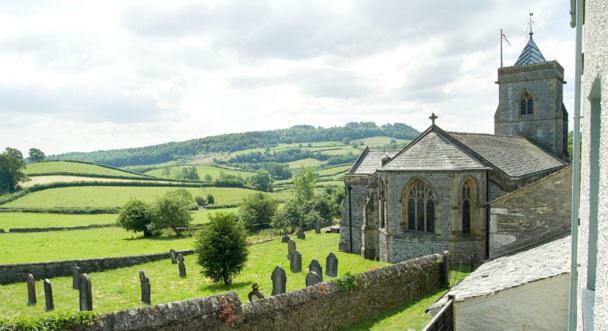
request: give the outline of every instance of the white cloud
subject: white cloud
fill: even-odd
[[[528,0],[406,1],[399,0],[323,1],[181,1],[113,1],[96,2],[1,2],[0,7],[0,112],[0,146],[39,147],[49,153],[140,146],[222,133],[277,128],[300,124],[331,126],[353,121],[406,122],[421,130],[427,126],[430,112],[439,113],[438,124],[449,130],[491,132],[497,100],[496,71],[498,64],[498,29],[504,28],[513,46],[505,48],[505,65],[513,64],[526,40],[526,21],[528,10],[536,13],[535,39],[547,59],[558,59],[566,70],[566,80],[573,82],[573,32],[569,27],[568,3],[540,0],[532,4]],[[572,83],[565,86],[565,104],[570,109],[572,102]]]

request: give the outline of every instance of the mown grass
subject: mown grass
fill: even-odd
[[[151,280],[152,296],[152,303],[155,304],[200,297],[231,291],[236,291],[244,303],[247,299],[246,295],[251,289],[252,282],[258,283],[263,294],[269,296],[272,288],[271,273],[275,266],[280,265],[287,271],[287,290],[291,291],[305,287],[305,272],[292,274],[289,270],[289,263],[286,257],[288,247],[278,239],[270,242],[250,246],[248,261],[244,270],[235,278],[232,286],[214,283],[200,274],[201,267],[197,265],[195,256],[189,256],[185,258],[188,274],[186,279],[179,278],[177,266],[166,260],[125,268],[90,274],[94,295],[93,300],[94,312],[106,312],[142,306],[139,300],[140,291],[139,287],[138,272],[142,269]],[[339,234],[321,234],[307,233],[307,238],[303,240],[295,239],[299,251],[303,254],[303,269],[307,271],[307,266],[314,257],[324,266],[326,257],[329,252],[334,252],[339,260],[339,275],[349,272],[359,273],[388,264],[367,260],[358,255],[338,252]],[[37,280],[38,300],[39,304],[35,306],[26,306],[27,294],[25,284],[22,283],[0,286],[0,315],[9,318],[24,316],[34,317],[50,314],[44,312],[44,301],[41,282]],[[75,312],[78,308],[78,292],[72,289],[70,277],[52,278],[56,312]]]
[[[201,166],[195,166],[200,180],[205,180],[208,174],[213,180],[219,178],[221,173],[240,176],[246,178],[252,175],[254,173],[245,171],[239,170],[228,169],[214,166],[208,166],[205,165]],[[169,167],[169,177],[165,176],[163,168],[151,170],[145,173],[147,175],[162,178],[167,178],[178,179],[181,173],[183,168],[192,167],[190,166],[175,166],[173,167]]]
[[[76,162],[62,161],[51,161],[47,162],[43,162],[28,164],[24,171],[27,174],[45,174],[60,173],[83,174],[88,174],[95,175],[137,177],[143,177],[138,175],[116,169],[112,169],[90,164]]]
[[[130,198],[138,198],[150,202],[163,196],[168,192],[177,190],[180,187],[140,187],[118,186],[87,186],[85,187],[68,187],[48,189],[27,194],[23,197],[3,205],[3,207],[26,208],[38,208],[42,209],[53,208],[114,208],[123,206]],[[185,188],[194,196],[201,196],[206,197],[209,193],[214,196],[216,204],[237,204],[241,202],[243,198],[259,191],[241,188],[230,188],[209,187],[205,188]],[[266,193],[278,199],[283,199],[290,193],[286,192],[279,192],[275,193]]]
[[[87,214],[83,215],[73,214],[60,214],[13,212],[0,212],[0,229],[8,230],[12,228],[34,228],[57,227],[69,227],[93,225],[114,224],[118,218],[118,214]],[[239,208],[222,208],[224,209],[204,210],[196,211],[191,213],[193,219],[191,224],[202,224],[208,222],[210,214],[221,211],[228,212],[237,212]]]

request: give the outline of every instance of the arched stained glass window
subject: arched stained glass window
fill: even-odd
[[[472,216],[471,205],[471,197],[472,183],[468,180],[464,182],[462,190],[462,233],[471,233],[471,220]]]
[[[419,179],[415,179],[414,182],[409,185],[405,196],[407,200],[407,226],[408,230],[419,231],[434,232],[435,218],[435,197],[431,187],[425,182]]]

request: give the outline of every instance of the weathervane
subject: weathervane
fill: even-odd
[[[529,12],[529,35],[531,40],[533,33],[533,25],[535,22],[532,17],[533,17],[533,12]]]
[[[432,114],[429,118],[429,120],[430,118],[432,122],[432,126],[435,126],[435,120],[439,117],[433,113]]]

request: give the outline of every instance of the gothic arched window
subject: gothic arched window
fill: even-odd
[[[467,234],[471,232],[471,224],[474,217],[474,211],[476,192],[475,181],[471,178],[469,178],[464,181],[462,188],[461,201],[462,209],[462,232]]]
[[[380,181],[380,228],[385,228],[386,224],[386,208],[385,189],[385,185],[383,181]]]
[[[520,113],[521,115],[532,114],[534,110],[534,102],[532,97],[528,92],[524,92],[520,100]]]
[[[435,220],[435,197],[432,189],[430,185],[420,179],[415,179],[407,188],[404,195],[407,201],[406,206],[407,210],[404,214],[407,218],[407,230],[418,231],[434,232]]]

